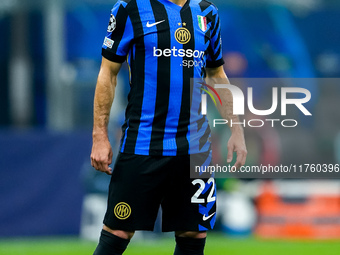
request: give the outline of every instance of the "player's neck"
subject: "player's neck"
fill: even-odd
[[[173,3],[182,7],[184,6],[184,4],[188,1],[186,0],[169,0],[167,1],[173,2]]]

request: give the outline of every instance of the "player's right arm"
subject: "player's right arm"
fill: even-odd
[[[108,126],[110,111],[114,99],[116,84],[117,86],[117,76],[122,64],[114,62],[108,60],[103,57],[98,77],[97,82],[95,93],[93,115],[94,113],[93,134],[93,142],[91,156],[91,165],[97,170],[103,172],[107,174],[112,174],[112,170],[109,166],[112,162],[112,157],[113,155],[111,146],[108,137]]]
[[[102,48],[102,62],[97,82],[95,94],[94,105],[93,145],[91,155],[91,163],[94,168],[100,171],[108,174],[112,174],[112,170],[109,166],[112,162],[112,149],[108,137],[108,126],[110,111],[114,97],[117,80],[117,76],[123,62],[125,61],[130,49],[131,42],[134,37],[134,32],[130,18],[126,9],[127,3],[123,0],[118,0],[111,11],[110,21]]]

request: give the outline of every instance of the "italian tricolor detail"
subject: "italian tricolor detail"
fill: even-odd
[[[198,15],[197,18],[198,16],[198,23],[200,28],[204,33],[207,29],[207,18],[203,16]]]

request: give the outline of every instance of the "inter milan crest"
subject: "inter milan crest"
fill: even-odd
[[[178,43],[179,42],[181,44],[187,44],[190,40],[191,39],[191,35],[188,29],[183,27],[179,28],[175,31],[175,37]]]
[[[107,30],[109,32],[113,32],[115,30],[116,26],[116,20],[114,15],[112,13],[110,19],[109,24]]]
[[[204,33],[207,29],[207,18],[203,16],[198,15],[197,18],[198,16],[198,23],[200,28]]]
[[[182,23],[178,23],[179,26],[183,25],[183,27],[178,28],[175,32],[175,39],[181,44],[186,44],[190,41],[191,37],[191,35],[190,31],[186,28],[185,29],[186,23],[184,22]]]
[[[119,202],[114,208],[114,213],[117,218],[121,220],[124,220],[128,218],[131,214],[131,208],[128,204],[124,202]]]

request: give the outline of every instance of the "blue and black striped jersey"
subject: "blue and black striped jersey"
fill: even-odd
[[[192,103],[192,94],[200,91],[193,91],[192,78],[205,78],[205,67],[218,67],[224,64],[221,47],[220,22],[217,9],[213,4],[205,0],[188,0],[185,5],[181,7],[167,0],[119,0],[112,9],[110,21],[102,50],[102,56],[111,61],[121,63],[127,60],[130,71],[130,90],[125,122],[123,128],[120,152],[144,155],[154,155],[175,156],[210,151],[210,129],[206,117],[201,114],[199,108],[200,102]]]

